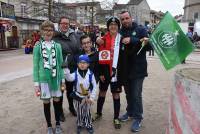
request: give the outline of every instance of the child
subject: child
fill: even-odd
[[[93,134],[94,132],[94,130],[92,124],[92,119],[90,110],[91,108],[91,103],[92,105],[95,98],[96,92],[96,82],[93,74],[88,67],[89,67],[89,57],[86,55],[80,55],[78,61],[78,68],[74,73],[70,74],[70,72],[68,68],[66,70],[66,79],[69,81],[74,81],[74,84],[73,95],[71,95],[74,99],[73,98],[75,108],[77,113],[77,134],[80,134],[82,128],[85,127],[87,130],[89,134]]]
[[[63,69],[61,69],[61,65],[63,61],[62,57],[62,53],[60,44],[57,43],[52,40],[52,37],[54,33],[54,24],[50,21],[47,20],[42,23],[41,27],[42,39],[35,44],[33,55],[33,75],[35,84],[35,88],[36,94],[38,94],[43,102],[44,110],[44,114],[46,119],[48,130],[47,129],[47,134],[53,134],[53,130],[51,122],[50,101],[51,98],[53,98],[53,103],[55,114],[56,123],[55,134],[60,134],[62,133],[60,125],[59,116],[60,118],[60,107],[59,103],[61,94],[60,88],[61,90],[60,84],[62,80],[62,89],[64,86],[64,76]]]
[[[89,69],[93,72],[97,83],[98,83],[99,79],[99,65],[98,61],[99,62],[98,54],[97,50],[96,52],[93,46],[92,47],[92,42],[90,37],[88,35],[84,35],[80,37],[80,41],[83,52],[82,50],[82,54],[84,54],[88,55],[88,56],[90,60],[90,64]]]
[[[117,130],[121,128],[121,124],[119,120],[120,104],[120,99],[121,87],[119,84],[117,77],[117,72],[118,72],[117,68],[118,64],[119,48],[121,39],[121,35],[119,33],[120,23],[119,19],[115,17],[112,17],[108,19],[107,24],[107,30],[106,34],[102,37],[98,37],[97,42],[98,45],[99,43],[99,73],[100,77],[99,86],[99,94],[97,102],[97,112],[94,117],[94,121],[100,119],[102,116],[103,107],[105,100],[106,95],[109,85],[110,85],[111,92],[113,97],[113,103],[114,113],[113,122],[114,126]]]

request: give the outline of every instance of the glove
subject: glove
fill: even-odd
[[[114,77],[116,74],[116,68],[112,67],[112,73],[111,77]]]

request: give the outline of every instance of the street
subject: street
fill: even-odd
[[[46,123],[43,112],[43,108],[42,101],[36,97],[34,92],[32,78],[32,55],[27,55],[23,54],[23,50],[22,49],[18,50],[0,52],[0,92],[1,96],[0,101],[1,102],[0,109],[0,134],[46,134]],[[166,71],[159,60],[157,56],[148,56],[147,52],[148,68],[149,76],[145,79],[144,84],[143,92],[144,114],[144,118],[141,131],[137,134],[165,134],[165,129],[167,125],[168,115],[168,107],[170,96],[171,89],[173,82],[173,77],[176,70],[182,68],[189,67],[193,68],[200,67],[200,51],[195,51],[187,57],[186,64],[181,64],[170,70]],[[104,106],[102,119],[94,123],[95,134],[131,134],[130,127],[132,122],[122,123],[122,128],[119,130],[115,130],[112,123],[113,117],[113,105],[112,98],[110,90],[107,95],[106,101]],[[75,124],[76,118],[72,117],[68,110],[68,106],[66,96],[64,98],[64,110],[66,118],[65,122],[61,124],[64,134],[75,134],[76,130],[76,126]],[[126,103],[124,92],[121,92],[121,110],[120,115],[125,113]],[[52,121],[54,127],[55,125],[54,115],[52,111]],[[96,104],[94,104],[92,113],[96,113]],[[53,105],[50,106],[53,112]],[[86,134],[86,131],[83,132]]]

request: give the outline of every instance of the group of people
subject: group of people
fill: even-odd
[[[107,24],[107,31],[103,37],[97,37],[96,41],[98,49],[93,48],[93,43],[90,36],[86,35],[77,36],[73,29],[69,29],[70,21],[66,16],[59,19],[59,29],[55,33],[54,24],[50,21],[44,21],[41,26],[41,38],[35,45],[33,52],[33,71],[35,91],[43,102],[44,113],[47,124],[47,134],[53,134],[54,130],[56,134],[61,134],[62,132],[60,124],[60,121],[64,122],[66,120],[63,110],[63,96],[66,88],[66,94],[69,106],[69,110],[77,119],[77,134],[81,133],[82,129],[86,128],[89,134],[94,134],[93,122],[99,120],[103,115],[103,107],[107,90],[108,90],[109,84],[113,98],[113,107],[114,111],[113,118],[113,124],[116,129],[121,129],[121,122],[124,122],[130,119],[134,119],[130,130],[137,133],[140,129],[143,118],[143,111],[142,96],[143,82],[147,75],[147,66],[146,53],[151,47],[148,42],[148,34],[144,27],[132,21],[133,19],[128,11],[124,11],[119,14],[120,19],[113,16],[108,19]],[[127,102],[126,112],[120,116],[120,95],[123,86]],[[99,92],[97,102],[97,110],[94,116],[92,117],[90,109],[95,100],[96,94],[97,84],[99,84]],[[56,124],[55,131],[53,128],[51,123],[50,100],[53,97],[53,102]],[[140,51],[142,44],[145,44],[144,48]]]
[[[32,33],[32,38],[25,40],[24,41],[24,50],[25,54],[31,54],[33,52],[33,48],[36,42],[39,41],[40,37],[40,35],[39,31],[36,31]]]

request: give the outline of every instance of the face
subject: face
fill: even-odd
[[[81,70],[86,70],[89,66],[90,65],[86,62],[82,61],[78,63],[78,68]]]
[[[86,52],[90,52],[92,47],[92,43],[90,38],[88,37],[86,38],[85,38],[81,41],[82,47],[82,49]]]
[[[69,19],[64,18],[62,19],[61,20],[59,26],[59,27],[62,33],[63,32],[67,32],[67,31],[69,28],[70,23],[69,25]]]
[[[128,12],[126,12],[120,15],[120,21],[121,19],[122,26],[127,28],[131,26],[132,24],[132,19]]]
[[[116,22],[111,22],[109,25],[109,30],[111,34],[116,34],[118,31],[118,26]]]
[[[43,33],[43,37],[45,41],[50,41],[52,38],[54,33],[54,29],[51,27],[44,27],[43,31],[42,29]]]

